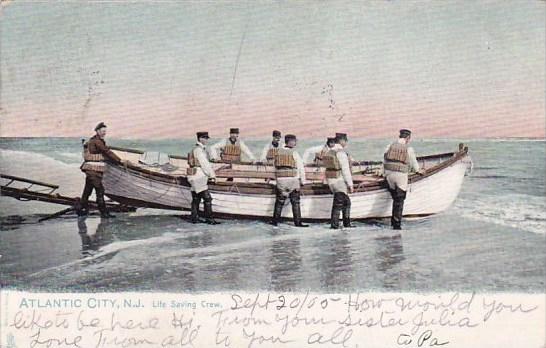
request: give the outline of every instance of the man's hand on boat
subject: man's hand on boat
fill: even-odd
[[[349,186],[348,189],[349,193],[354,193],[354,186]]]
[[[215,182],[216,184],[216,178],[208,178],[208,183],[214,184]]]
[[[421,175],[425,175],[426,174],[426,170],[422,168],[418,171],[417,170],[417,174]]]

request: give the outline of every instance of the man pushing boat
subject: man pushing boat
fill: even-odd
[[[287,134],[285,137],[285,146],[278,150],[274,157],[274,161],[276,176],[276,197],[272,225],[277,226],[281,219],[282,209],[287,198],[289,198],[292,206],[294,225],[298,227],[308,227],[308,224],[303,224],[301,219],[300,198],[300,193],[301,185],[305,183],[305,170],[303,162],[300,156],[295,150],[297,140],[295,135]]]
[[[393,229],[400,230],[403,213],[403,208],[407,190],[408,182],[408,173],[412,171],[422,174],[425,172],[420,168],[413,148],[408,146],[411,139],[411,131],[407,129],[400,129],[398,140],[387,147],[384,154],[384,173],[389,186],[389,191],[393,200],[391,223]]]
[[[335,138],[336,146],[331,149],[327,154],[323,156],[323,163],[326,169],[325,174],[330,189],[334,194],[331,213],[331,229],[340,229],[339,216],[342,212],[343,226],[347,228],[354,227],[351,223],[350,216],[351,202],[349,194],[354,192],[351,168],[348,155],[345,149],[348,143],[347,135],[343,133],[337,133]]]
[[[210,164],[206,148],[209,138],[208,132],[196,132],[197,141],[193,149],[188,155],[188,162],[187,177],[191,187],[192,202],[191,203],[191,216],[190,218],[192,223],[205,222],[213,225],[220,223],[213,219],[212,203],[212,197],[208,189],[208,181],[215,182],[216,178],[214,170]],[[202,199],[204,202],[204,209],[205,221],[198,218],[199,205]]]
[[[84,161],[80,168],[86,175],[86,179],[84,188],[80,202],[81,204],[79,215],[88,215],[88,200],[94,188],[96,200],[102,218],[109,218],[116,217],[108,212],[104,198],[104,194],[105,190],[102,181],[103,175],[106,165],[106,161],[125,164],[127,161],[120,159],[106,144],[105,140],[107,126],[101,121],[94,129],[96,134],[90,138],[88,142],[84,143],[84,151],[83,153]]]

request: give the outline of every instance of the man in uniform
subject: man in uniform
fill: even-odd
[[[347,228],[354,227],[351,223],[350,216],[351,201],[348,193],[353,193],[354,189],[349,158],[345,150],[348,142],[347,135],[343,133],[337,133],[335,140],[337,145],[327,153],[323,158],[323,163],[326,168],[325,175],[330,189],[334,194],[331,215],[331,229],[340,229],[339,217],[341,211],[343,220],[343,226]]]
[[[308,224],[303,224],[301,220],[300,199],[300,193],[301,185],[305,183],[305,171],[303,162],[300,156],[295,150],[297,140],[295,135],[289,134],[285,136],[285,146],[280,149],[275,156],[274,161],[276,172],[276,198],[272,223],[276,227],[281,219],[281,215],[285,200],[289,197],[292,208],[293,217],[295,226],[300,227],[308,227]]]
[[[280,142],[281,138],[281,132],[275,129],[272,133],[272,141],[264,146],[262,153],[259,160],[265,163],[273,163],[274,157],[275,155],[282,146]]]
[[[349,163],[350,165],[354,164],[358,164],[357,160],[356,162],[355,160],[349,152],[346,152],[348,157]],[[336,137],[345,135],[345,133],[336,133]],[[335,145],[338,147],[340,147],[340,145],[338,144]]]
[[[106,144],[104,139],[106,135],[107,126],[101,121],[95,128],[95,135],[89,139],[88,143],[84,143],[84,151],[83,153],[84,161],[80,168],[86,175],[85,185],[80,202],[81,206],[80,215],[88,215],[88,200],[94,188],[96,200],[102,218],[109,218],[116,217],[108,212],[104,198],[104,187],[102,181],[103,174],[106,166],[106,161],[125,164],[128,162],[122,160],[113,152],[109,148]]]
[[[319,164],[322,160],[323,156],[335,146],[335,137],[328,137],[325,145],[319,145],[311,147],[305,150],[303,156],[303,160],[304,164],[314,163]]]
[[[206,148],[209,138],[208,132],[196,132],[197,141],[193,149],[188,155],[188,162],[187,177],[191,187],[192,200],[191,207],[191,223],[205,222],[213,225],[220,223],[213,219],[212,203],[212,198],[208,188],[208,181],[215,182],[216,178],[214,170],[210,164]],[[204,201],[204,213],[206,220],[202,221],[198,216],[201,199]]]
[[[250,150],[243,141],[239,139],[239,128],[231,128],[229,138],[223,139],[219,142],[213,145],[210,150],[211,155],[212,159],[216,160],[220,159],[226,162],[240,162],[242,153],[246,156],[249,161],[255,162],[255,158]]]
[[[387,180],[393,201],[391,223],[393,229],[400,230],[403,213],[403,209],[408,183],[408,172],[413,171],[423,175],[424,171],[420,170],[413,148],[408,146],[411,139],[411,131],[407,129],[400,129],[398,140],[387,147],[384,154],[384,173]]]

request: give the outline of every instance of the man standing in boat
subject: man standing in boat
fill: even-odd
[[[88,143],[84,143],[84,153],[83,151],[84,162],[80,168],[86,175],[86,179],[84,188],[80,202],[81,206],[80,215],[88,215],[88,200],[94,188],[96,200],[102,218],[109,218],[116,217],[108,212],[104,198],[104,188],[102,180],[107,160],[114,163],[128,163],[121,160],[116,154],[109,149],[104,140],[106,133],[107,126],[101,121],[95,128],[95,135],[89,139]]]
[[[398,140],[387,147],[384,154],[384,173],[388,183],[391,196],[393,200],[391,223],[393,229],[400,230],[403,213],[403,208],[407,190],[408,182],[408,173],[413,171],[421,174],[425,173],[420,168],[413,148],[408,146],[411,139],[411,131],[407,129],[400,129]]]
[[[213,218],[212,203],[212,198],[208,188],[208,181],[215,182],[216,178],[215,172],[210,163],[206,148],[209,138],[208,132],[196,132],[197,141],[193,149],[188,155],[188,162],[187,177],[191,187],[192,200],[191,207],[191,223],[205,222],[209,224],[220,224]],[[204,200],[204,209],[205,221],[199,219],[198,214],[201,200]]]
[[[225,162],[241,162],[241,154],[245,155],[246,159],[252,162],[255,162],[255,158],[250,150],[243,141],[239,139],[239,128],[231,128],[229,138],[223,139],[219,142],[213,145],[210,150],[211,155],[214,160],[220,159]]]
[[[279,149],[274,158],[274,163],[276,171],[276,197],[272,225],[277,226],[281,219],[282,209],[287,198],[289,198],[291,203],[294,222],[295,226],[300,227],[308,227],[308,224],[303,224],[301,220],[300,197],[301,186],[305,181],[305,170],[303,162],[300,156],[295,150],[297,142],[296,136],[288,133],[285,137],[285,146]]]
[[[273,163],[275,155],[282,146],[280,141],[281,139],[281,132],[275,129],[272,133],[272,141],[264,146],[262,153],[259,160],[265,163]]]
[[[311,147],[305,150],[303,156],[303,160],[304,164],[308,164],[313,163],[320,165],[322,161],[323,156],[329,151],[335,147],[335,137],[328,137],[326,143],[323,145],[319,145]]]
[[[337,133],[335,138],[336,146],[329,151],[323,158],[323,163],[326,169],[325,174],[330,189],[334,194],[331,213],[331,229],[340,229],[339,216],[341,211],[343,220],[343,226],[347,228],[354,227],[351,223],[350,216],[351,202],[349,194],[354,192],[351,168],[348,155],[345,149],[348,143],[347,135],[343,133]]]

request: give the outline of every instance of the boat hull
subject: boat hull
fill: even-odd
[[[192,197],[189,186],[175,179],[169,180],[158,180],[124,168],[109,164],[103,178],[106,195],[119,203],[140,207],[180,210],[190,210]],[[404,209],[404,216],[425,216],[439,213],[447,209],[457,199],[468,165],[467,156],[465,155],[432,174],[410,182]],[[240,192],[238,185],[234,184],[229,189],[217,190],[211,187],[214,214],[218,216],[241,218],[261,219],[271,217],[275,200],[274,190],[267,193],[256,193]],[[389,191],[384,187],[351,194],[351,218],[357,220],[390,217],[392,207],[392,201]],[[332,194],[316,194],[304,192],[301,198],[301,217],[306,220],[329,220],[332,203]],[[288,202],[283,209],[282,217],[292,218],[291,206]]]

